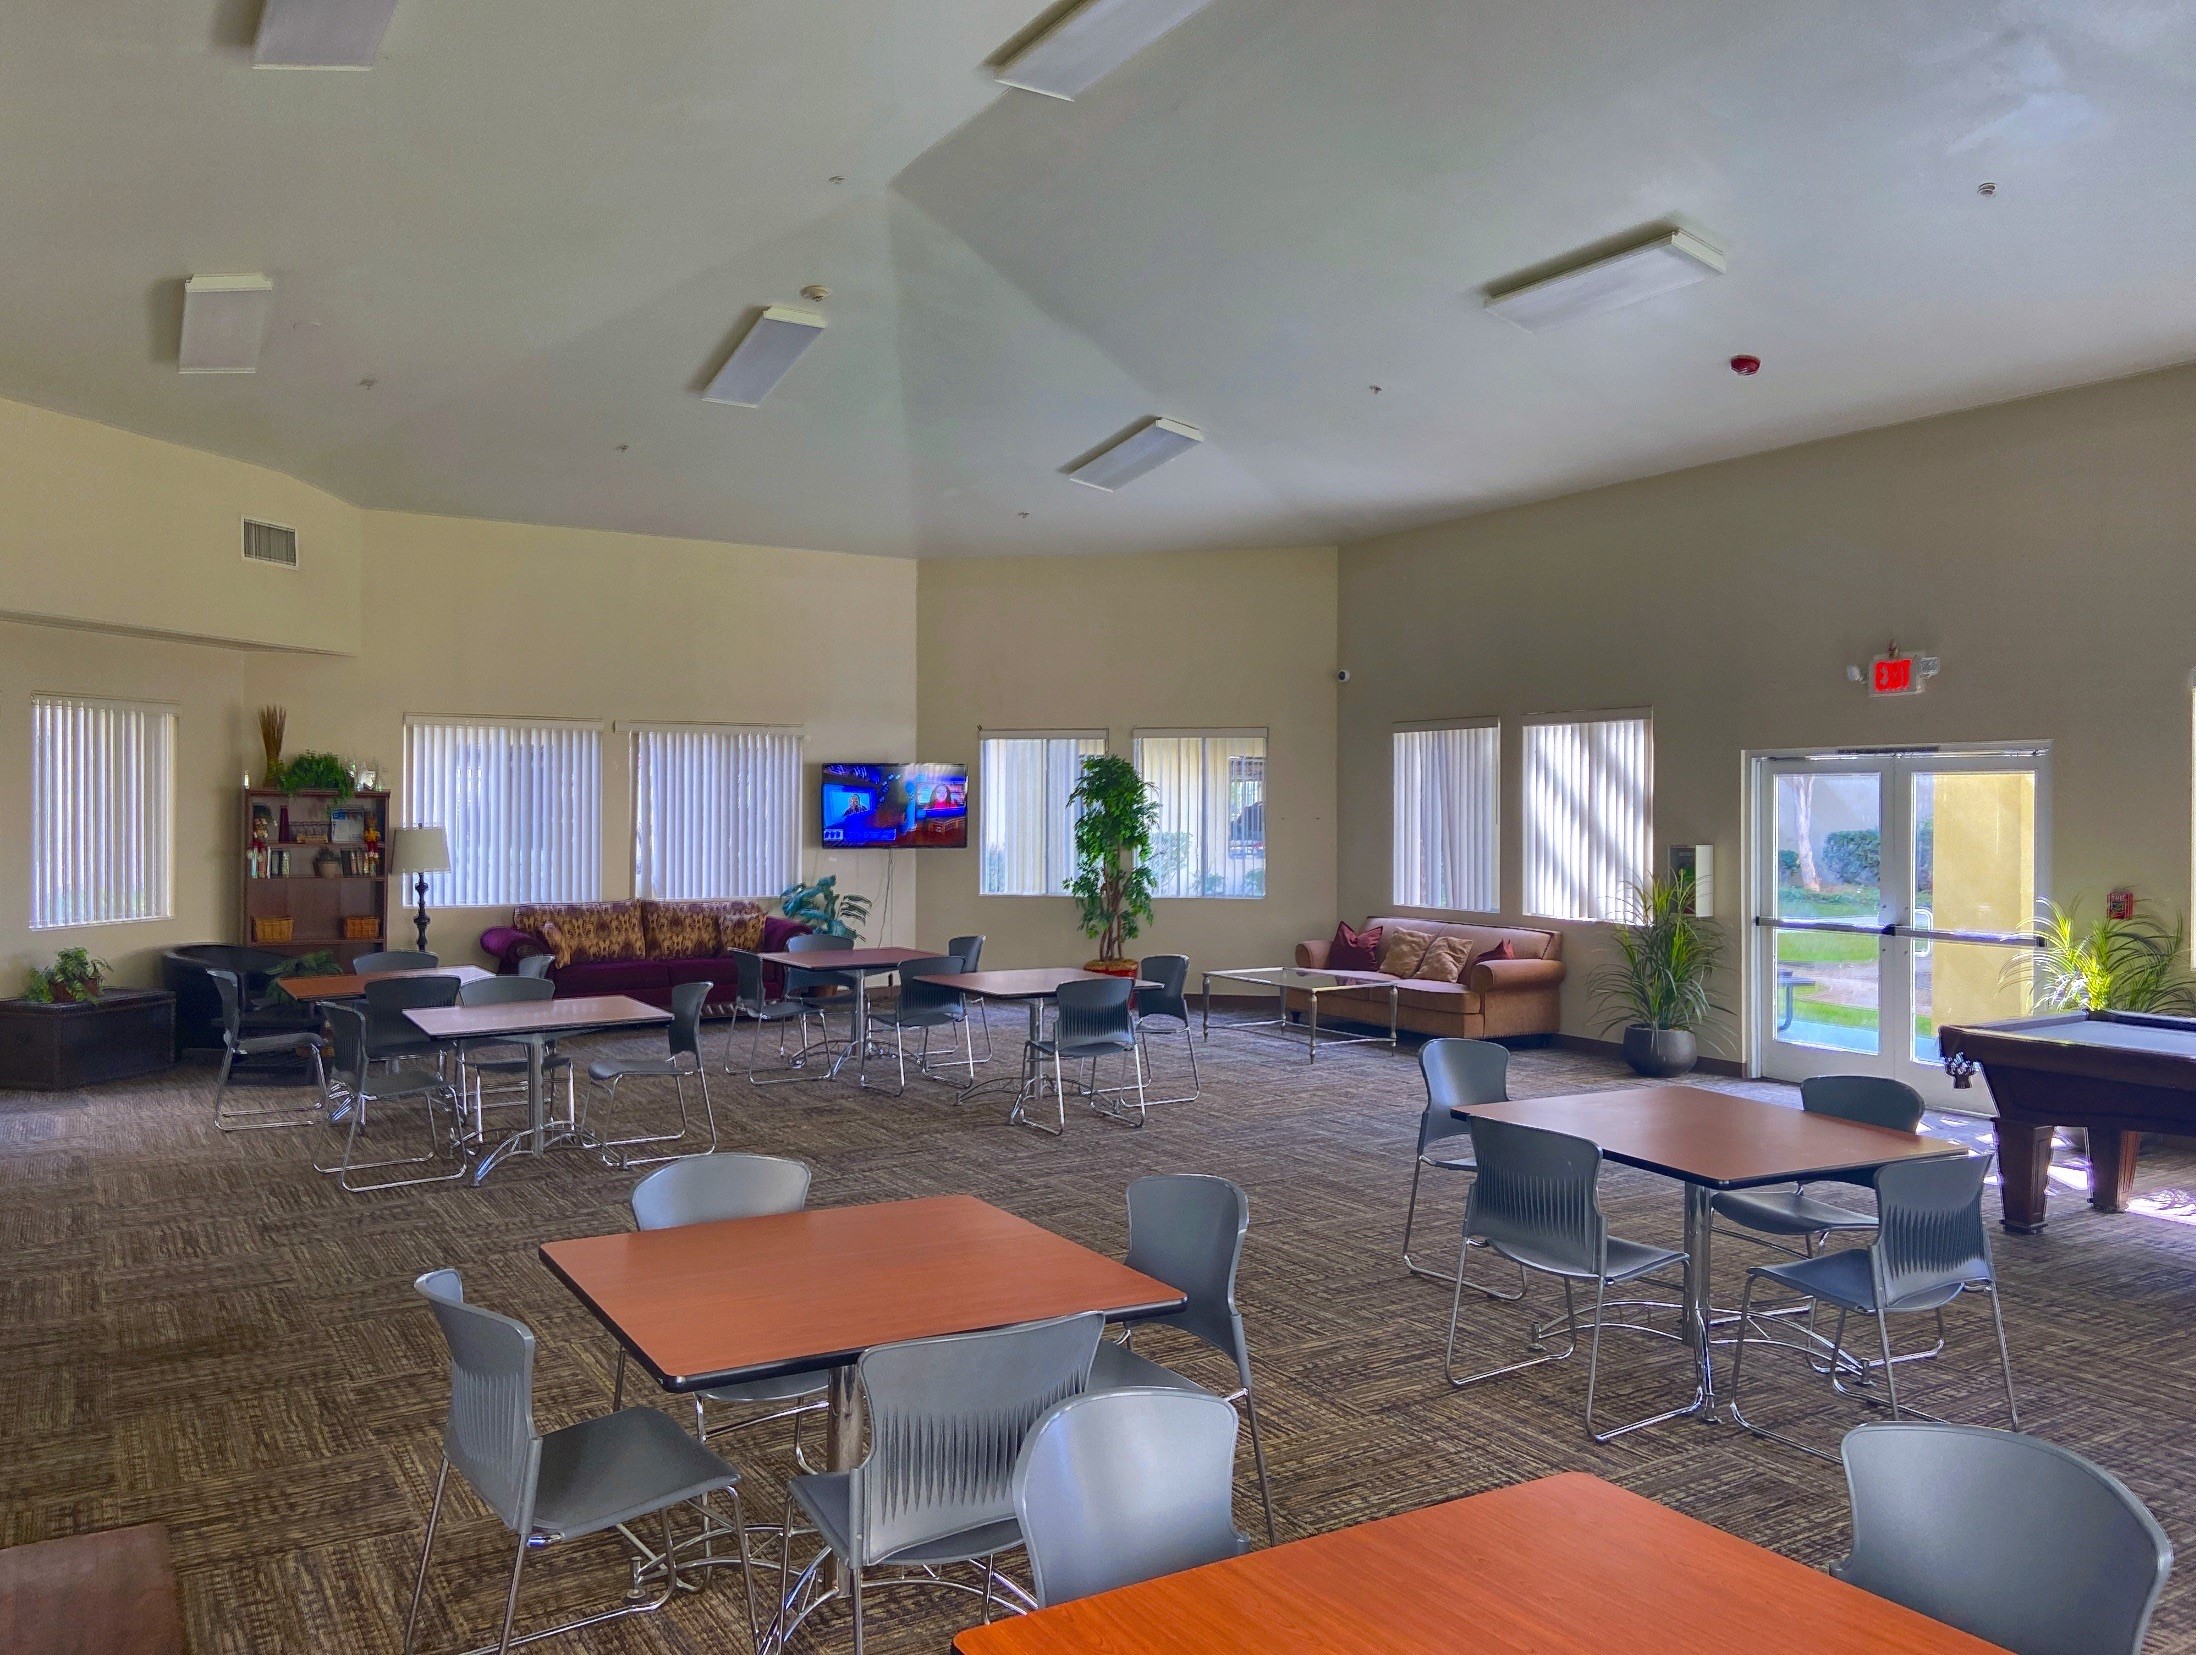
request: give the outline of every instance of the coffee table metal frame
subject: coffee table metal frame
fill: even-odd
[[[1327,1034],[1325,1043],[1330,1046],[1370,1043],[1398,1044],[1399,980],[1372,973],[1334,972],[1294,966],[1206,971],[1202,983],[1202,1033],[1205,1040],[1210,1038],[1213,981],[1237,982],[1275,988],[1281,1015],[1275,1018],[1239,1020],[1222,1024],[1225,1029],[1256,1033],[1262,1037],[1304,1044],[1308,1062],[1315,1062],[1321,1041],[1318,1010],[1319,995],[1346,990],[1386,987],[1390,998],[1387,1034]],[[1310,1003],[1302,1025],[1292,1021],[1285,998],[1291,989],[1306,993]],[[1300,1028],[1305,1032],[1301,1042],[1296,1032]]]

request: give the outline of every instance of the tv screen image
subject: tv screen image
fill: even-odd
[[[835,848],[966,848],[968,827],[966,766],[955,764],[874,764],[840,763],[823,765],[820,815],[822,844]]]

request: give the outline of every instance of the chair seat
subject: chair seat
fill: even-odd
[[[368,1103],[386,1102],[449,1090],[447,1083],[430,1071],[417,1071],[393,1069],[371,1079],[366,1095]]]
[[[1799,1186],[1778,1189],[1722,1192],[1711,1197],[1712,1211],[1742,1226],[1769,1234],[1797,1235],[1874,1229],[1876,1222],[1875,1213],[1815,1199]]]
[[[776,1000],[754,1005],[743,1002],[735,1004],[736,1016],[753,1021],[766,1023],[795,1020],[814,1014],[815,1008],[799,1000]]]
[[[310,1049],[324,1052],[329,1044],[324,1037],[300,1029],[289,1033],[245,1036],[235,1043],[235,1050],[240,1055],[263,1055],[281,1052],[295,1052]]]
[[[775,1376],[701,1391],[699,1395],[707,1401],[726,1404],[776,1404],[826,1396],[828,1388],[828,1375],[810,1372]]]
[[[926,1009],[902,1010],[896,1006],[870,1010],[869,1021],[874,1025],[882,1027],[913,1028],[944,1027],[957,1021],[949,1007],[937,1006]]]
[[[1431,1148],[1418,1158],[1424,1165],[1445,1170],[1460,1171],[1476,1171],[1476,1163],[1467,1145],[1451,1149]]]
[[[465,1066],[476,1074],[525,1074],[529,1067],[529,1060],[524,1057],[482,1059],[468,1057]],[[570,1069],[573,1065],[571,1058],[555,1053],[547,1053],[543,1059],[544,1072]]]
[[[1022,1544],[1019,1522],[1012,1516],[904,1548],[885,1556],[868,1560],[864,1567],[950,1563],[984,1558]],[[796,1475],[788,1489],[832,1551],[845,1558],[853,1559],[850,1516],[852,1472]]]
[[[588,1069],[590,1079],[597,1082],[632,1076],[656,1076],[665,1077],[696,1074],[698,1069],[689,1056],[655,1058],[601,1059],[590,1063]]]
[[[1611,1236],[1606,1241],[1606,1266],[1601,1279],[1610,1284],[1626,1282],[1673,1264],[1682,1264],[1687,1256],[1684,1252],[1634,1242]],[[1490,1244],[1495,1251],[1511,1261],[1566,1278],[1587,1281],[1595,1280],[1594,1272],[1559,1262],[1530,1248],[1491,1239]]]
[[[534,1531],[554,1541],[587,1535],[735,1484],[739,1474],[660,1411],[638,1406],[570,1426],[542,1437]]]
[[[1105,1392],[1136,1388],[1155,1388],[1211,1395],[1209,1388],[1112,1340],[1100,1340],[1087,1387],[1090,1392]]]
[[[1061,1042],[1049,1039],[1029,1043],[1040,1057],[1049,1058],[1056,1054],[1066,1060],[1108,1055],[1133,1050],[1136,1044],[1133,1032],[1123,1030],[1078,1041]]]
[[[1875,1314],[1876,1300],[1868,1249],[1855,1248],[1783,1263],[1753,1267],[1749,1274],[1769,1278],[1797,1293],[1864,1314]],[[1937,1309],[1957,1297],[1964,1282],[1954,1282],[1885,1308],[1895,1311],[1925,1311]],[[1965,1280],[1980,1283],[1988,1279],[1978,1262]]]

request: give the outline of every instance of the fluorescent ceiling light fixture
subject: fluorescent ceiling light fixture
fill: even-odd
[[[374,63],[398,0],[264,0],[256,35],[254,59],[256,67],[275,68],[369,69]]]
[[[1067,472],[1071,481],[1105,491],[1114,491],[1200,444],[1205,439],[1197,428],[1163,417],[1152,419]]]
[[[185,374],[246,374],[254,372],[272,314],[273,283],[262,274],[193,277],[186,281],[178,368]]]
[[[774,306],[764,308],[701,394],[706,401],[751,408],[760,404],[826,327],[826,318],[820,313],[792,307]]]
[[[1640,245],[1488,297],[1487,309],[1527,330],[1538,331],[1563,325],[1659,295],[1723,273],[1726,261],[1720,251],[1685,231],[1672,231]]]
[[[1209,0],[1085,0],[1014,53],[995,73],[1000,83],[1069,101],[1200,10]]]

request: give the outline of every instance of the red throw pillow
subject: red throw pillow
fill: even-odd
[[[1511,941],[1505,939],[1492,949],[1476,956],[1474,963],[1492,960],[1512,960],[1517,957]]]
[[[1340,922],[1330,945],[1326,965],[1329,970],[1377,971],[1383,933],[1380,927],[1371,927],[1362,932],[1355,931],[1345,922]]]

